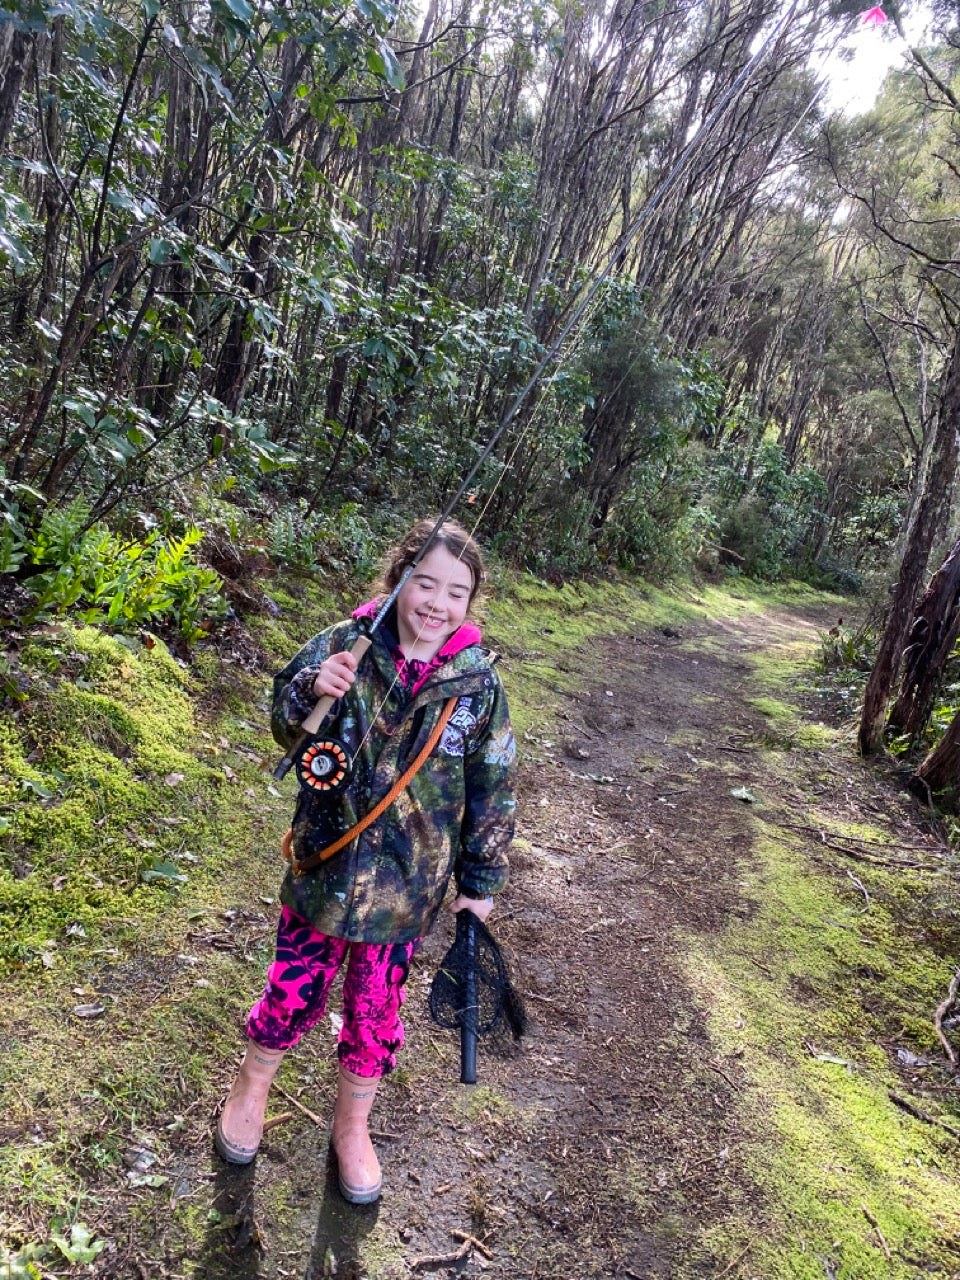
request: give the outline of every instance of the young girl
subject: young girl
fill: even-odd
[[[226,1160],[243,1165],[253,1160],[262,1134],[267,1094],[284,1054],[323,1016],[328,993],[342,962],[347,961],[339,1042],[339,1082],[332,1132],[341,1192],[351,1203],[370,1203],[381,1194],[380,1168],[366,1127],[380,1077],[392,1069],[404,1035],[399,1015],[411,958],[437,918],[452,873],[457,891],[450,910],[470,909],[483,921],[507,879],[507,850],[513,836],[515,747],[501,680],[468,615],[485,575],[478,546],[460,525],[446,521],[376,632],[359,666],[349,651],[362,633],[360,621],[377,614],[379,599],[311,639],[274,680],[273,735],[287,748],[322,694],[339,699],[321,732],[340,741],[353,768],[344,789],[334,792],[338,829],[346,832],[386,795],[422,750],[444,711],[450,717],[429,757],[383,814],[339,852],[307,872],[297,866],[331,843],[330,794],[302,788],[290,833],[293,861],[282,885],[276,959],[269,969],[265,992],[249,1014],[247,1051],[216,1128],[216,1147]],[[418,522],[392,554],[383,582],[388,595],[431,537],[436,521]]]

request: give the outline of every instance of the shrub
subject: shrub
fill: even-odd
[[[106,624],[120,631],[137,629],[145,624],[165,625],[189,642],[207,633],[227,609],[219,592],[220,578],[213,570],[195,562],[192,551],[204,535],[191,525],[179,537],[152,530],[140,539],[125,541],[100,524],[88,525],[89,509],[81,499],[67,507],[47,510],[34,534],[26,533],[24,546],[30,562],[39,569],[27,579],[34,598],[26,613],[29,621],[47,619],[77,606],[84,622]]]

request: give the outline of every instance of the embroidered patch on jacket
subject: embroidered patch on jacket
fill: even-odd
[[[458,702],[445,728],[438,747],[438,754],[460,757],[465,755],[466,735],[477,726],[477,719],[470,710],[471,701],[469,697],[462,697]]]

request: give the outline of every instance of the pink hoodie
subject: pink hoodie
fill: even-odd
[[[474,623],[465,622],[449,637],[430,661],[424,665],[425,669],[418,677],[410,692],[412,697],[419,690],[434,672],[438,669],[450,658],[471,645],[481,643],[482,633]],[[377,597],[356,609],[352,616],[357,619],[375,616],[381,606],[383,597]],[[398,671],[404,674],[408,660],[398,644],[399,655],[395,655],[395,661]]]

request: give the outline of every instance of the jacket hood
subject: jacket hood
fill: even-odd
[[[437,658],[450,658],[472,645],[481,643],[482,635],[480,628],[470,622],[465,622],[449,637],[438,651]],[[362,619],[375,616],[382,604],[384,597],[376,597],[365,604],[356,609],[353,613],[354,619]]]

